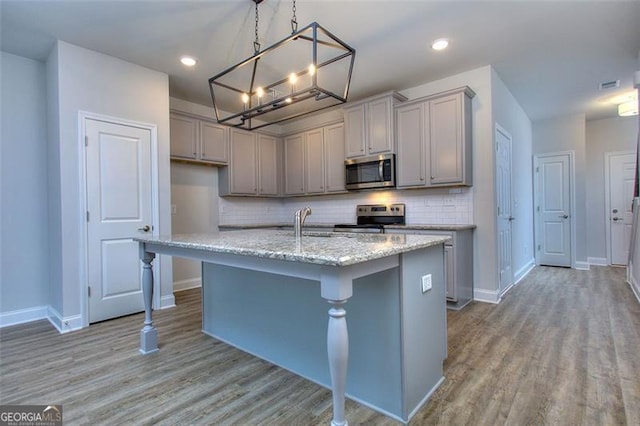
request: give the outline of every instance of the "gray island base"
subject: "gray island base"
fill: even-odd
[[[296,239],[291,231],[253,230],[207,235],[201,234],[140,238],[140,257],[143,263],[143,286],[145,301],[145,320],[141,335],[141,353],[156,352],[158,338],[151,314],[153,279],[151,264],[156,253],[201,260],[203,264],[203,332],[333,390],[333,425],[347,425],[344,410],[344,395],[406,424],[444,379],[442,366],[446,355],[446,311],[444,277],[444,244],[449,238],[441,236],[310,232]],[[423,279],[430,276],[431,289],[424,291]]]

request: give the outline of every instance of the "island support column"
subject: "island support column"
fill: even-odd
[[[142,279],[143,295],[145,310],[145,314],[144,325],[140,333],[140,353],[147,354],[158,351],[157,338],[157,329],[154,327],[152,319],[153,280],[152,262],[156,254],[145,251],[144,243],[140,243],[140,258],[143,263]]]
[[[346,317],[346,312],[343,306],[352,295],[352,279],[342,274],[337,270],[333,270],[332,273],[323,274],[321,280],[321,295],[333,306],[329,311],[329,319],[327,333],[327,349],[332,388],[333,413],[332,426],[348,426],[344,413],[349,344]]]

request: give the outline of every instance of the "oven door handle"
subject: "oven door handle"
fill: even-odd
[[[384,181],[384,160],[380,160],[379,163],[378,169],[379,175],[379,181],[382,182]]]

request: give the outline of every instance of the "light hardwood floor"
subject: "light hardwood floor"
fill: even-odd
[[[473,303],[460,312],[448,312],[449,353],[445,365],[446,380],[410,425],[640,425],[640,305],[624,280],[624,268],[593,267],[590,271],[537,267],[497,305]],[[200,333],[200,298],[198,290],[177,293],[178,308],[155,312],[161,352],[143,357],[138,352],[142,314],[99,323],[75,333],[60,335],[45,320],[0,330],[0,404],[63,404],[65,425],[105,424],[308,425],[329,424],[331,416],[331,395],[326,389]],[[351,424],[384,425],[400,424],[356,403],[347,400],[346,414]]]

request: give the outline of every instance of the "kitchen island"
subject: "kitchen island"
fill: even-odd
[[[296,373],[331,389],[333,394],[333,425],[347,424],[344,414],[344,395],[400,421],[407,422],[424,403],[443,380],[442,364],[446,354],[446,322],[443,261],[444,244],[449,238],[441,236],[305,232],[300,239],[287,230],[253,230],[206,234],[176,235],[169,237],[138,238],[143,269],[143,289],[145,301],[145,322],[141,334],[141,353],[157,352],[157,331],[152,322],[151,305],[153,284],[152,261],[157,253],[200,260],[203,264],[203,332]],[[345,304],[348,300],[349,319],[348,334]],[[328,326],[326,322],[326,301],[330,304]]]

